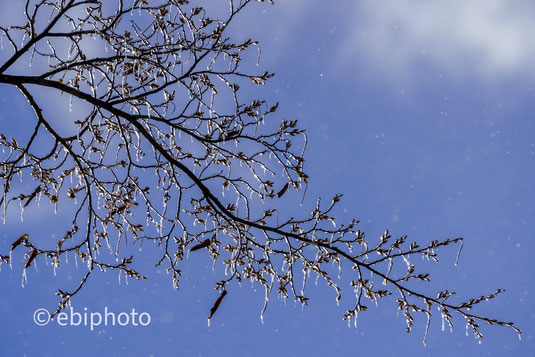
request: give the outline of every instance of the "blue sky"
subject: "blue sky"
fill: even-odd
[[[404,317],[397,316],[394,304],[387,302],[362,314],[357,328],[348,328],[342,317],[351,301],[343,298],[338,308],[333,290],[321,284],[310,290],[311,301],[308,307],[272,298],[263,325],[259,319],[264,297],[263,289],[246,283],[230,291],[208,328],[205,317],[217,296],[212,284],[219,279],[207,256],[192,254],[183,267],[184,276],[181,290],[175,292],[165,271],[151,270],[151,253],[147,251],[147,281],[118,284],[116,273],[97,274],[73,303],[75,310],[147,311],[153,319],[148,327],[110,327],[91,330],[87,327],[35,326],[31,315],[40,307],[52,309],[56,303],[55,291],[84,273],[71,262],[64,264],[54,278],[51,267],[40,263],[38,271],[31,269],[25,289],[21,287],[22,263],[1,267],[0,333],[4,354],[17,356],[72,355],[88,356],[97,354],[142,356],[285,355],[361,354],[430,356],[463,355],[486,356],[534,356],[534,244],[535,188],[535,133],[534,114],[535,61],[533,5],[529,1],[475,0],[439,2],[395,1],[338,1],[328,5],[322,1],[285,0],[274,5],[255,3],[231,30],[236,37],[258,39],[262,47],[261,69],[276,72],[276,76],[255,93],[281,105],[275,115],[288,119],[298,119],[310,137],[305,168],[311,178],[307,194],[309,204],[318,196],[329,198],[335,193],[345,193],[336,214],[341,220],[356,217],[370,241],[389,229],[393,236],[406,235],[422,244],[431,240],[464,237],[465,243],[458,267],[454,266],[456,249],[443,250],[439,265],[425,265],[433,281],[424,291],[457,290],[460,298],[475,297],[503,287],[507,292],[479,308],[480,313],[515,323],[524,331],[520,342],[512,329],[484,326],[482,345],[465,332],[465,322],[457,319],[453,333],[441,331],[440,314],[434,314],[426,348],[422,343],[425,319],[417,318],[412,334],[406,335]],[[23,130],[31,113],[17,91],[4,85],[0,86],[0,128],[12,131]],[[53,221],[27,211],[22,223],[16,213],[0,230],[0,251],[4,254],[22,229],[48,236],[54,233]]]

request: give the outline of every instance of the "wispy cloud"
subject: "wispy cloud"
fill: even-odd
[[[347,35],[338,49],[338,57],[343,61],[364,61],[379,72],[399,75],[410,74],[422,66],[428,66],[457,75],[472,75],[486,79],[492,79],[511,74],[524,74],[535,75],[535,45],[535,8],[532,3],[524,1],[490,0],[474,0],[422,1],[408,0],[382,1],[364,0],[355,3],[351,11],[343,11]]]

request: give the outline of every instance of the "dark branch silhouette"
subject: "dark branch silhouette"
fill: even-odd
[[[0,30],[7,59],[0,67],[0,84],[16,86],[35,114],[33,130],[25,143],[1,133],[0,144],[3,148],[0,176],[3,185],[0,200],[3,218],[18,200],[21,212],[33,205],[74,205],[69,228],[55,243],[42,246],[24,232],[12,244],[8,255],[0,255],[0,263],[12,262],[12,251],[25,247],[24,282],[28,267],[48,257],[56,268],[67,253],[73,253],[87,264],[87,272],[76,287],[56,292],[60,299],[56,314],[81,290],[95,268],[115,271],[140,280],[146,277],[130,267],[136,256],[122,257],[118,247],[132,237],[134,244],[155,243],[162,251],[154,266],[165,266],[178,290],[184,254],[202,249],[208,252],[215,266],[225,275],[214,287],[222,292],[209,313],[211,319],[233,282],[248,279],[264,286],[266,296],[262,317],[274,288],[279,296],[307,304],[306,283],[313,272],[335,290],[337,303],[345,291],[354,301],[343,318],[351,322],[367,309],[366,304],[394,294],[411,332],[414,311],[426,316],[425,342],[434,306],[452,328],[454,314],[464,317],[478,339],[480,322],[511,327],[520,334],[513,324],[471,313],[476,304],[493,298],[503,290],[463,302],[451,302],[454,292],[445,290],[431,297],[415,289],[410,280],[429,281],[429,274],[416,272],[416,257],[436,261],[438,249],[455,243],[462,247],[462,237],[422,245],[407,242],[407,236],[393,239],[387,230],[376,243],[369,242],[357,227],[358,220],[339,225],[331,212],[342,196],[337,194],[326,204],[318,199],[310,214],[287,218],[276,207],[289,193],[306,187],[308,178],[303,169],[306,137],[295,121],[272,122],[278,106],[259,99],[245,102],[242,87],[261,85],[274,75],[268,72],[248,73],[241,64],[253,61],[259,44],[251,39],[235,43],[228,33],[228,26],[253,0],[231,0],[225,12],[218,13],[183,0],[120,0],[114,9],[98,0],[26,0],[23,24],[2,24]],[[38,88],[63,94],[86,106],[71,113],[67,119],[78,127],[70,133],[46,116],[47,103]],[[26,191],[13,183],[15,178],[29,176],[33,179],[31,189]],[[339,278],[331,277],[333,263],[339,267]],[[117,260],[100,253],[107,248]],[[350,277],[346,281],[340,278],[342,271]]]

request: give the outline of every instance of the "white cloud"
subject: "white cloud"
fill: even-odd
[[[390,74],[410,74],[421,66],[432,66],[454,74],[472,74],[481,78],[492,79],[498,76],[516,73],[535,75],[535,12],[532,4],[524,1],[490,0],[451,0],[443,1],[433,0],[421,1],[407,0],[385,1],[364,0],[356,3],[351,11],[343,11],[347,36],[338,49],[338,57],[342,62],[360,60],[364,60],[376,70]]]

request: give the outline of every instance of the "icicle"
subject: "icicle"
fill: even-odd
[[[425,332],[423,342],[424,346],[428,345],[427,344],[427,340],[428,334],[430,323],[431,314],[429,313],[427,313],[427,320]]]
[[[29,67],[32,67],[32,64],[35,52],[36,52],[35,46],[34,44],[33,48],[30,58],[29,63]]]
[[[461,242],[459,250],[456,258],[455,265],[456,266],[458,266],[458,263],[460,256],[463,246],[464,241],[461,238]]]
[[[303,269],[303,280],[302,284],[301,295],[305,296],[304,295],[304,293],[306,286],[306,281],[307,275],[305,269]]]
[[[7,208],[7,201],[6,192],[4,192],[3,199],[4,203],[3,216],[3,224],[6,224]]]
[[[69,98],[69,112],[72,112],[72,96],[73,98],[72,94]]]

